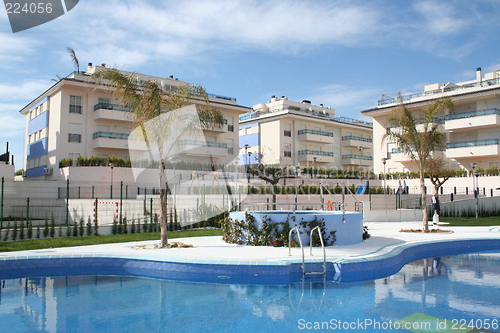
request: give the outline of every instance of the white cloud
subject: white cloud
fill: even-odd
[[[379,10],[368,6],[358,6],[343,2],[321,1],[308,2],[292,0],[288,1],[236,0],[231,1],[195,0],[162,3],[139,1],[122,1],[113,0],[105,2],[88,1],[79,3],[78,11],[73,11],[55,21],[65,35],[74,39],[66,38],[81,55],[90,59],[99,57],[99,61],[115,64],[139,65],[151,60],[165,59],[169,61],[202,56],[226,53],[241,49],[293,53],[296,48],[301,46],[338,45],[363,45],[370,42],[382,25]],[[86,24],[69,24],[76,19]]]
[[[9,67],[13,61],[14,62],[23,61],[27,54],[31,54],[38,42],[28,38],[19,36],[11,33],[0,32],[0,67]]]
[[[18,85],[17,84],[1,83],[0,86],[0,100],[5,101],[25,101],[27,98],[31,100],[46,90],[49,86],[48,81],[46,80],[34,80],[32,81],[26,81]]]
[[[375,107],[376,101],[380,98],[380,94],[375,88],[365,88],[357,86],[349,86],[336,84],[332,84],[318,89],[317,93],[312,99],[327,106],[332,106],[333,108],[344,109],[349,109],[353,111],[353,113],[357,114],[364,109],[368,108]],[[370,104],[366,104],[368,100]]]
[[[430,34],[443,35],[447,35],[459,33],[465,29],[471,24],[470,15],[469,20],[459,17],[452,4],[427,0],[422,1],[417,1],[414,5],[415,11],[423,17],[421,28],[427,30]]]
[[[460,59],[465,58],[490,41],[498,24],[484,17],[484,13],[481,11],[484,1],[459,1],[447,2],[431,0],[419,0],[414,2],[407,12],[395,23],[398,27],[393,34],[403,46],[420,51],[428,52],[443,58]],[[485,18],[489,23],[485,25]]]
[[[20,115],[18,111],[24,106],[20,104],[0,103],[0,138],[8,138],[14,135],[20,135],[21,141],[24,133],[25,123],[25,116]]]

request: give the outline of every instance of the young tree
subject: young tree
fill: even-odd
[[[437,120],[438,115],[442,113],[446,110],[453,111],[454,105],[450,98],[440,98],[423,110],[421,114],[415,114],[401,102],[399,106],[393,113],[386,123],[387,131],[383,138],[383,142],[388,141],[396,144],[398,148],[416,162],[420,176],[420,184],[422,204],[423,226],[425,231],[428,231],[428,220],[426,204],[425,171],[426,164],[436,150],[444,148],[446,144],[446,136]]]
[[[447,168],[447,163],[444,159],[443,153],[438,155],[439,156],[434,156],[427,161],[426,168],[426,173],[429,177],[434,186],[435,193],[438,193],[439,188],[451,177],[453,176],[453,172]]]
[[[216,126],[221,126],[224,122],[224,118],[221,112],[209,107],[208,95],[204,89],[197,85],[184,85],[168,91],[164,90],[160,82],[153,80],[142,80],[119,70],[112,68],[104,68],[94,75],[101,84],[113,86],[116,94],[134,115],[135,130],[140,133],[150,155],[149,160],[158,162],[160,193],[160,219],[161,247],[168,247],[167,217],[168,213],[167,188],[167,181],[165,173],[165,165],[172,154],[171,148],[176,146],[178,138],[178,121],[180,117],[179,110],[196,103],[196,118],[192,120],[188,127],[192,129],[195,128],[199,130]]]
[[[276,205],[277,185],[281,179],[287,176],[287,168],[281,167],[268,166],[261,164],[257,164],[259,165],[248,167],[247,170],[248,173],[256,175],[259,179],[263,180],[271,185],[272,185],[273,189],[272,194],[273,210],[276,210]]]

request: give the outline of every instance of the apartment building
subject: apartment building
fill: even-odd
[[[442,115],[438,119],[442,124],[447,140],[445,155],[451,168],[463,168],[470,169],[474,162],[480,168],[500,167],[500,71],[483,73],[480,67],[476,71],[476,78],[472,80],[458,83],[438,83],[426,85],[423,92],[403,95],[400,97],[383,95],[376,108],[362,111],[362,114],[373,118],[373,134],[374,144],[378,148],[374,150],[374,169],[376,173],[385,172],[400,172],[416,170],[416,165],[405,153],[399,151],[394,143],[388,142],[383,142],[383,135],[387,132],[386,123],[392,112],[402,103],[416,115],[440,97],[450,97],[456,106],[453,113]],[[385,165],[382,159],[387,159]]]
[[[113,94],[115,88],[96,84],[91,75],[106,65],[93,66],[90,62],[86,71],[72,74],[60,80],[22,109],[20,113],[26,116],[26,146],[25,177],[31,179],[62,179],[64,174],[58,171],[61,160],[69,158],[75,161],[79,156],[86,157],[96,156],[106,158],[111,156],[126,159],[130,157],[128,137],[133,129],[133,115],[127,107],[121,103],[117,96]],[[219,95],[209,94],[210,106],[222,112],[225,119],[224,126],[210,126],[203,130],[204,140],[183,140],[179,141],[182,160],[188,162],[217,163],[227,163],[238,156],[238,148],[238,123],[239,115],[249,112],[249,108],[238,105],[236,99]],[[127,72],[123,72],[143,80],[154,80],[159,82],[165,91],[188,84],[172,77],[163,78]],[[193,104],[200,105],[205,102],[193,100]]]
[[[361,170],[366,171],[371,170],[373,160],[372,137],[372,123],[343,117],[335,117],[335,110],[321,104],[317,106],[306,100],[299,102],[289,100],[285,97],[277,98],[273,96],[267,103],[253,105],[253,111],[240,117],[240,145],[239,160],[240,165],[253,165],[258,164],[288,166],[315,167]]]

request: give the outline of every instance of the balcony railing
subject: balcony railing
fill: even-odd
[[[445,119],[448,120],[460,119],[486,115],[499,114],[500,116],[500,110],[496,108],[491,108],[493,109],[486,109],[473,111],[469,112],[465,112],[453,114],[446,115]]]
[[[354,159],[369,160],[373,160],[373,158],[372,156],[368,156],[358,155],[351,154],[347,155],[342,155],[342,159]]]
[[[220,148],[227,148],[227,143],[222,143],[206,141],[186,140],[181,140],[180,142],[179,140],[179,145],[185,145],[204,146]]]
[[[438,94],[445,92],[453,91],[461,89],[465,89],[473,87],[486,87],[494,85],[500,85],[500,79],[493,79],[491,80],[487,80],[480,82],[467,84],[459,86],[449,87],[442,89],[431,90],[413,94],[403,95],[399,97],[391,97],[383,96],[382,100],[377,101],[379,106],[398,102],[399,101],[403,102],[408,101],[414,98],[431,95]]]
[[[399,148],[392,148],[391,153],[395,154],[402,153],[406,153],[407,151],[403,149]],[[433,151],[445,151],[445,148],[443,147],[434,147]],[[413,148],[409,150],[411,151],[415,151],[415,149]]]
[[[93,134],[93,139],[99,138],[103,138],[122,139],[127,139],[129,138],[129,134],[120,133],[106,132],[100,131]]]
[[[486,139],[486,140],[466,141],[460,142],[448,143],[446,146],[447,149],[458,148],[470,147],[477,146],[496,145],[500,145],[500,139]]]
[[[208,96],[209,97],[221,99],[227,100],[231,101],[236,102],[236,98],[225,96],[216,94],[212,94],[211,93],[207,94]]]
[[[304,130],[299,130],[298,133],[299,135],[304,134],[313,134],[317,135],[333,137],[334,136],[333,133],[329,132],[315,130],[307,129],[302,129]]]
[[[340,116],[336,117],[335,115],[334,120],[341,122],[347,123],[351,123],[365,126],[369,127],[373,127],[373,123],[371,122],[361,120],[345,117]]]
[[[368,142],[372,143],[374,141],[370,138],[367,138],[355,136],[343,136],[342,139],[343,141],[348,140],[354,140],[359,141]]]
[[[114,104],[104,103],[99,103],[94,106],[94,111],[101,109],[114,110],[121,111],[130,112],[130,108],[126,107],[126,106]]]
[[[298,150],[298,155],[309,155],[328,156],[334,156],[334,154],[333,152],[329,152],[313,150],[300,150],[299,152]]]
[[[307,114],[318,117],[326,118],[330,119],[330,114],[326,112],[321,112],[313,111],[308,109],[304,109],[296,107],[285,107],[287,108],[282,108],[274,109],[267,111],[262,111],[256,112],[254,111],[243,115],[238,118],[242,121],[251,119],[258,118],[263,115],[268,114],[284,111],[288,111],[299,112]]]

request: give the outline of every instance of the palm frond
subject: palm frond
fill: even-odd
[[[77,71],[77,73],[80,73],[80,70],[79,61],[77,57],[76,53],[74,49],[70,47],[67,47],[68,52],[69,52],[73,63]]]

